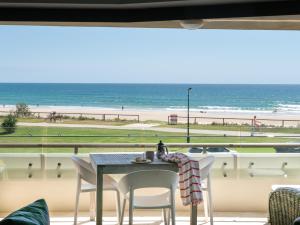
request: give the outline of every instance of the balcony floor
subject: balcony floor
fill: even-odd
[[[267,215],[264,213],[241,213],[233,212],[231,213],[227,212],[225,213],[215,213],[214,222],[215,225],[263,225],[267,224]],[[140,212],[136,210],[134,220],[134,225],[164,225],[160,220],[161,219],[157,211],[153,216],[153,213],[146,211]],[[52,213],[51,218],[51,225],[73,225],[73,219],[72,214]],[[189,225],[189,215],[185,212],[177,212],[176,221],[176,225]],[[113,212],[106,212],[104,218],[104,225],[116,225],[116,219]],[[82,213],[78,220],[78,224],[83,225],[95,225],[95,222],[89,220],[88,213]],[[201,214],[198,218],[198,225],[210,225],[204,221],[204,218]],[[125,219],[124,225],[128,224],[128,218]]]

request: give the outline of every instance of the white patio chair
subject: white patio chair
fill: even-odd
[[[77,185],[76,198],[75,207],[74,224],[76,225],[77,223],[77,219],[79,203],[79,197],[81,192],[90,192],[90,220],[93,221],[95,220],[95,213],[96,209],[95,205],[96,195],[95,190],[96,192],[96,174],[91,164],[75,156],[72,156],[72,159],[76,167],[78,172]],[[121,210],[120,201],[120,196],[117,183],[113,178],[108,175],[104,175],[103,190],[106,191],[115,191],[116,197],[116,208],[118,221],[120,221]],[[82,180],[86,182],[82,184]]]
[[[205,157],[200,159],[199,162],[200,176],[203,194],[204,207],[204,211],[205,217],[206,222],[208,222],[208,217],[210,217],[210,219],[209,220],[211,225],[213,225],[213,207],[211,189],[211,185],[210,174],[212,166],[214,162],[215,158],[214,156],[207,156]]]
[[[176,173],[171,171],[165,170],[145,170],[131,173],[123,177],[120,181],[118,186],[120,191],[123,195],[123,203],[121,217],[120,221],[120,225],[124,224],[123,223],[124,214],[127,200],[129,201],[129,225],[133,225],[133,209],[162,209],[165,224],[169,224],[169,216],[165,215],[171,210],[172,225],[175,225],[175,195],[176,189],[178,182],[178,177]],[[156,195],[136,195],[135,191],[138,189],[144,189],[147,188],[161,188],[166,189],[166,192]]]

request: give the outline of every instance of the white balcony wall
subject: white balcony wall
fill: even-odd
[[[273,184],[300,184],[300,154],[248,154],[226,153],[213,154],[217,157],[212,172],[212,186],[214,207],[215,211],[224,212],[266,212],[268,207],[268,197]],[[39,198],[46,198],[51,212],[60,211],[73,211],[75,198],[76,182],[76,172],[70,158],[71,154],[0,154],[0,212],[8,212],[13,210]],[[113,193],[105,192],[104,199],[105,210],[114,210],[115,204]],[[80,211],[88,211],[89,203],[89,194],[82,194],[80,201]],[[179,195],[177,195],[177,210],[188,210],[188,207],[182,207]],[[196,159],[204,156],[202,154],[191,154],[190,156]],[[89,156],[86,154],[80,156],[88,160]],[[116,179],[120,178],[119,174]]]

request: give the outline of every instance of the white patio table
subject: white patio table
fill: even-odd
[[[114,153],[109,154],[103,153],[99,153],[95,154],[90,154],[91,161],[92,165],[95,170],[97,174],[96,209],[96,225],[102,225],[103,211],[103,174],[125,174],[136,171],[143,170],[169,170],[177,172],[179,167],[174,163],[165,162],[161,160],[155,159],[153,163],[147,164],[137,164],[130,162],[138,156],[142,156],[142,154],[130,153],[129,154],[123,153],[122,154]],[[190,225],[197,225],[197,206],[191,206],[190,221]]]

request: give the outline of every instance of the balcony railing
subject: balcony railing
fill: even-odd
[[[70,157],[73,153],[89,161],[89,155],[81,153],[81,149],[88,149],[88,152],[95,152],[104,153],[112,150],[121,152],[126,151],[135,151],[156,150],[157,143],[97,143],[93,144],[81,143],[0,143],[0,149],[12,149],[43,148],[72,149],[72,152],[66,153],[0,153],[0,199],[2,203],[0,206],[0,212],[5,212],[10,211],[38,198],[42,197],[47,199],[51,211],[72,211],[74,207],[74,201],[76,185],[76,172]],[[208,153],[216,157],[212,172],[212,181],[213,199],[215,211],[266,212],[268,205],[268,197],[271,190],[271,186],[275,184],[299,184],[300,176],[300,153],[247,153],[229,152],[227,153]],[[207,148],[212,147],[243,148],[292,147],[300,147],[300,143],[180,143],[165,143],[171,151],[175,149],[185,149],[189,147],[200,147]],[[105,210],[113,210],[114,204],[109,200],[114,198],[109,193],[105,195]],[[88,196],[83,196],[81,207],[81,211],[87,211],[89,206]],[[177,196],[177,210],[188,210],[188,208],[182,206],[179,196]],[[200,153],[187,153],[196,160],[204,156],[206,154]],[[16,199],[16,193],[22,197]]]
[[[156,148],[158,143],[90,143],[92,144],[86,143],[0,143],[0,148],[66,148],[70,149],[70,148],[74,149],[74,154],[79,153],[79,148],[119,148],[122,152],[122,148],[136,148],[134,149],[143,148]],[[180,148],[197,147],[201,147],[206,148],[213,147],[236,148],[234,147],[243,148],[251,148],[256,147],[254,148],[279,147],[300,147],[300,143],[164,143],[168,147]]]

